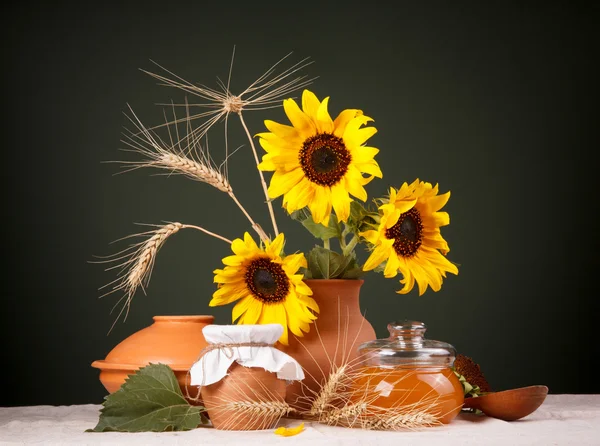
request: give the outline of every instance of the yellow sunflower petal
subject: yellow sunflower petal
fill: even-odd
[[[346,222],[348,220],[350,213],[350,206],[351,200],[345,187],[340,183],[339,183],[331,187],[331,197],[332,205],[335,211],[338,221]]]
[[[397,201],[394,203],[395,207],[398,211],[401,214],[407,212],[414,207],[417,202],[417,198],[413,200],[407,200]]]
[[[244,243],[246,244],[247,248],[253,252],[259,251],[258,245],[256,243],[252,237],[249,233],[250,232],[245,232],[244,235]]]
[[[293,436],[298,434],[304,430],[304,422],[301,423],[301,424],[293,428],[281,427],[280,427],[275,430],[275,434],[286,437]]]
[[[368,162],[374,159],[375,156],[379,153],[379,149],[372,147],[360,146],[362,147],[357,147],[352,150],[352,157],[353,161],[357,163],[361,163]]]
[[[280,138],[287,140],[292,139],[299,139],[300,137],[297,130],[294,127],[277,123],[277,122],[270,120],[265,120],[264,123],[268,130],[276,135]]]
[[[299,253],[295,254],[291,254],[286,256],[283,260],[283,265],[284,269],[287,269],[288,274],[295,274],[300,267],[306,267],[307,263],[306,259],[303,253]]]
[[[328,107],[329,97],[326,97],[321,103],[318,108],[317,113],[317,128],[320,132],[325,133],[332,133],[334,128],[333,121],[328,111]]]
[[[320,313],[320,309],[316,301],[311,297],[302,295],[298,295],[298,299],[299,299],[301,303],[311,310],[318,314]]]
[[[213,293],[213,297],[209,303],[210,307],[226,305],[247,296],[250,292],[244,287],[240,288],[234,288],[230,289],[228,293],[218,296]]]
[[[447,203],[450,197],[450,192],[447,192],[447,193],[433,197],[428,200],[428,204],[431,209],[432,212],[436,212],[443,208]]]
[[[304,295],[309,296],[313,294],[313,292],[311,288],[302,281],[300,281],[300,282],[296,284],[296,292]]]
[[[252,301],[248,305],[246,312],[241,316],[238,322],[243,324],[252,325],[256,324],[259,320],[265,307],[262,302],[252,296]]]
[[[275,171],[271,179],[270,185],[268,189],[269,197],[273,199],[278,197],[286,193],[292,189],[304,176],[302,169],[298,168],[294,170],[289,172]]]
[[[392,249],[388,258],[386,266],[384,270],[384,276],[387,278],[391,278],[395,277],[398,273],[398,268],[400,263],[397,255]]]
[[[304,208],[310,203],[314,196],[315,188],[313,184],[305,178],[302,178],[286,195],[284,198],[284,205],[290,214],[296,210]]]
[[[331,209],[331,192],[329,187],[315,187],[315,192],[313,200],[309,205],[312,216],[315,223],[322,223],[326,224],[329,220]]]
[[[350,194],[362,201],[366,201],[368,197],[367,193],[364,187],[359,182],[350,180],[350,179],[347,175],[345,179],[345,184],[346,188]]]
[[[232,323],[235,323],[239,318],[243,316],[255,299],[251,296],[247,296],[247,297],[239,301],[234,307],[232,311]]]
[[[374,127],[367,127],[359,129],[347,129],[343,137],[344,141],[348,146],[353,147],[360,146],[377,133],[377,129]]]
[[[428,278],[426,273],[420,265],[412,259],[411,263],[410,268],[413,275],[418,286],[419,292],[419,296],[423,295],[427,289],[428,283]]]
[[[264,156],[262,160],[257,166],[257,168],[262,171],[275,171],[277,168],[277,166],[272,159],[265,159]]]
[[[376,247],[370,255],[363,267],[363,271],[368,271],[373,269],[380,265],[384,261],[390,256],[391,246],[390,242],[385,244],[381,244]],[[392,239],[388,241],[394,243]]]
[[[285,242],[284,235],[283,233],[280,233],[272,242],[268,243],[265,250],[266,250],[267,254],[271,255],[272,256],[279,256]]]
[[[305,137],[316,133],[316,129],[315,125],[311,119],[299,108],[296,102],[292,99],[287,99],[283,101],[284,110],[290,121],[295,128],[300,132],[301,136]]]
[[[398,291],[397,292],[397,293],[402,294],[406,294],[410,292],[414,287],[415,279],[414,281],[414,277],[412,274],[408,274],[403,276],[405,277],[400,281],[404,286],[403,288]]]
[[[372,244],[378,243],[377,242],[380,236],[378,231],[374,230],[369,230],[367,231],[361,232],[359,235],[363,237],[369,242]]]
[[[252,250],[249,249],[242,239],[237,238],[232,241],[231,247],[232,251],[238,256],[242,257],[246,257],[252,254]]]
[[[360,127],[374,120],[367,116],[361,114],[356,116],[347,123],[345,130],[342,136],[343,139],[346,140],[346,135],[350,136],[360,129]]]
[[[334,122],[334,135],[339,137],[343,137],[345,131],[348,123],[356,117],[362,115],[362,111],[355,109],[346,109],[341,112],[336,118]]]
[[[284,305],[286,311],[287,317],[287,324],[290,330],[295,336],[299,337],[303,337],[302,327],[307,323],[303,321],[303,311],[296,297],[292,298],[289,297],[285,300]]]
[[[356,163],[356,167],[362,172],[380,178],[384,177],[379,166],[377,162],[373,160],[367,163]]]
[[[302,108],[305,114],[314,120],[317,115],[317,111],[320,105],[320,102],[314,93],[308,90],[304,90],[302,96]]]
[[[270,133],[261,134],[259,141],[262,148],[269,154],[278,154],[282,152],[297,152],[299,149],[297,145],[291,142],[277,137]]]
[[[226,284],[230,284],[238,282],[242,280],[240,276],[241,270],[226,269],[221,273],[215,274],[214,281],[215,283]]]

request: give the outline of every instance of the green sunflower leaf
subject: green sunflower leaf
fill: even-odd
[[[354,251],[349,255],[342,255],[325,248],[316,245],[309,253],[307,257],[308,268],[305,274],[306,278],[317,279],[357,279],[361,277],[363,273],[362,269],[357,265]]]
[[[106,432],[110,431],[125,432],[140,432],[149,431],[154,432],[190,430],[209,420],[201,413],[205,411],[204,407],[190,405],[183,395],[173,371],[165,364],[151,364],[140,369],[134,374],[129,376],[119,390],[107,396],[100,410],[100,418],[96,427],[87,432]]]
[[[302,209],[294,212],[290,215],[293,219],[298,221],[315,237],[325,241],[333,238],[337,238],[341,237],[342,230],[335,214],[331,214],[329,222],[327,226],[315,223],[310,212],[306,207]]]
[[[357,201],[352,201],[350,207],[350,215],[347,224],[353,233],[358,234],[363,231],[376,228],[380,221],[380,217],[377,210],[371,210]]]

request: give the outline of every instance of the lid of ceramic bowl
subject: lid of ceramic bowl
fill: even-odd
[[[418,321],[405,320],[397,322],[393,322],[387,325],[391,336],[384,339],[379,339],[362,344],[358,350],[367,365],[387,367],[402,366],[417,366],[421,367],[434,366],[440,366],[449,367],[453,365],[456,355],[456,351],[452,345],[444,342],[425,339],[424,334],[426,330],[425,323]]]
[[[169,365],[173,370],[188,370],[193,363],[197,361],[200,352],[208,345],[201,330],[214,321],[214,316],[200,315],[198,316],[155,316],[153,324],[134,333],[115,346],[102,361],[96,361],[91,365],[101,369],[124,370],[136,369],[151,363],[160,363]]]

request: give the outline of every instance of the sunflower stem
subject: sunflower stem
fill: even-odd
[[[323,245],[325,249],[330,249],[330,240],[328,239],[323,241]]]
[[[254,142],[243,117],[241,110],[238,113],[241,124],[245,131],[254,155],[255,160],[260,179],[263,189],[272,222],[273,228],[276,237],[279,233],[278,228],[276,222],[272,204],[268,194],[268,190],[266,182],[265,183],[263,172],[257,167],[260,163],[257,152]]]
[[[350,227],[344,223],[344,228],[339,237],[338,237],[342,250],[345,250],[347,245],[346,242],[346,237],[350,232]],[[338,222],[338,226],[339,228],[339,224]]]
[[[343,250],[343,254],[346,256],[350,254],[353,251],[357,244],[359,240],[358,236],[355,234],[353,237]]]

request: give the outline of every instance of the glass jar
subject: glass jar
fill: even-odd
[[[376,340],[362,344],[359,348],[359,355],[362,360],[357,381],[359,393],[369,395],[369,403],[375,407],[386,408],[404,406],[408,408],[417,408],[430,414],[443,423],[449,423],[461,410],[464,400],[463,388],[452,369],[457,352],[452,345],[443,342],[425,339],[426,325],[421,322],[405,320],[388,324],[389,338]]]

